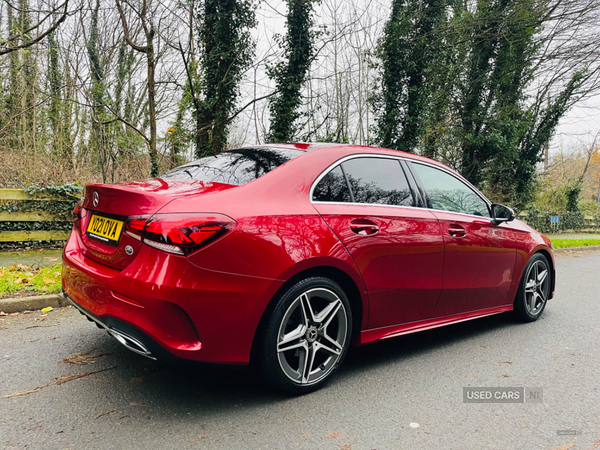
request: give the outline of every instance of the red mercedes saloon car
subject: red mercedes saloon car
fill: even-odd
[[[521,321],[536,321],[554,292],[555,272],[550,240],[518,220],[510,208],[492,203],[457,173],[437,162],[416,155],[372,147],[335,144],[281,144],[243,148],[200,159],[174,169],[155,179],[114,184],[93,184],[86,186],[84,199],[74,211],[74,226],[63,255],[63,293],[81,312],[132,351],[150,358],[172,356],[209,363],[253,364],[274,387],[296,394],[312,391],[325,383],[340,365],[349,347],[511,310]]]

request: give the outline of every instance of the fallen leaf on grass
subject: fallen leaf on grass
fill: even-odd
[[[83,365],[95,363],[95,359],[104,356],[111,354],[109,353],[104,353],[93,350],[89,350],[84,352],[83,352],[72,355],[59,362],[61,363],[66,364]]]
[[[116,409],[111,410],[106,412],[104,412],[95,417],[94,418],[93,420],[96,420],[101,417],[112,413],[118,410]]]
[[[4,269],[0,269],[0,277],[3,277],[5,273]]]
[[[206,437],[206,434],[202,434],[199,436],[188,440],[188,442],[192,443],[197,441],[201,440]]]
[[[53,381],[44,385],[40,386],[27,390],[4,395],[3,398],[8,398],[26,395],[33,393],[50,386],[55,385],[61,385],[68,382],[87,376],[114,369],[117,366],[114,366],[109,368],[103,369],[97,371],[87,372],[79,374],[69,374],[63,375],[58,377]]]
[[[333,439],[339,439],[341,436],[341,432],[336,430],[331,432],[327,435],[328,438]]]
[[[58,261],[58,258],[48,258],[50,262],[51,261]]]
[[[43,277],[43,279],[44,283],[49,284],[50,284],[57,282],[53,279],[47,278],[48,277]]]

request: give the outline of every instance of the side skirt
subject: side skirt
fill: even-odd
[[[359,345],[371,342],[395,337],[403,335],[431,329],[443,326],[462,322],[488,316],[513,310],[513,304],[473,311],[453,315],[402,324],[379,328],[361,331],[360,338],[354,345]]]

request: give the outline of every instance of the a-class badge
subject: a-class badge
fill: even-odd
[[[93,206],[96,207],[98,206],[99,202],[99,194],[96,192],[94,192],[93,197]]]
[[[132,255],[134,253],[134,249],[129,245],[128,244],[125,248],[125,251],[127,255]]]

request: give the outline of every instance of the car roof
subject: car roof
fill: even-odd
[[[334,143],[312,143],[297,142],[293,143],[273,143],[250,146],[246,148],[270,148],[293,149],[306,152],[321,151],[328,149],[345,149],[349,151],[349,154],[364,153],[383,154],[391,156],[400,156],[418,161],[430,163],[456,172],[438,161],[412,153],[380,147],[354,144]]]

